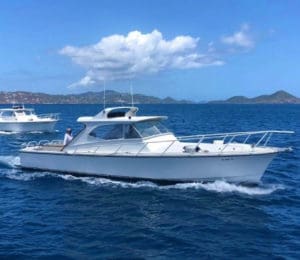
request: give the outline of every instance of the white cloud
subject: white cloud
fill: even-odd
[[[91,76],[86,75],[86,76],[82,78],[82,79],[77,82],[74,83],[69,86],[70,87],[84,86],[88,86],[92,85],[96,83],[97,82],[90,77]]]
[[[249,31],[250,29],[250,28],[248,24],[243,24],[245,25],[242,25],[240,30],[234,33],[233,35],[227,36],[222,37],[221,40],[224,44],[230,45],[238,47],[246,48],[250,48],[254,47],[255,43],[251,36]]]
[[[60,54],[70,57],[73,62],[81,66],[87,70],[86,75],[80,80],[70,86],[86,86],[101,82],[105,80],[118,80],[135,78],[141,75],[152,74],[171,69],[184,69],[199,68],[207,66],[212,66],[223,65],[223,61],[219,59],[211,52],[203,53],[199,53],[197,49],[198,47],[199,38],[194,38],[190,36],[186,36],[180,35],[171,40],[165,40],[161,32],[155,30],[150,33],[144,34],[138,31],[129,32],[128,35],[113,35],[103,38],[96,44],[82,47],[66,46],[60,50]]]

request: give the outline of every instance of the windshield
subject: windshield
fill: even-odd
[[[2,117],[14,117],[14,113],[11,111],[3,111],[1,114]]]
[[[27,115],[31,115],[32,113],[32,111],[30,110],[24,110],[24,113]]]
[[[144,122],[140,122],[135,124],[134,125],[138,132],[142,137],[147,137],[161,134],[168,133],[169,133],[169,130],[158,121],[148,121]]]

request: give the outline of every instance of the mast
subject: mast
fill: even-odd
[[[103,107],[105,110],[106,104],[106,83],[104,79],[103,84],[103,90],[104,88],[103,95]]]
[[[131,81],[130,87],[131,101],[131,106],[134,107],[134,103],[133,92],[132,82]]]

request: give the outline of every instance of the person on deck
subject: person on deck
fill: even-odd
[[[72,134],[72,130],[71,128],[67,128],[66,131],[65,135],[64,136],[63,146],[65,147],[67,145],[71,142],[73,138]]]

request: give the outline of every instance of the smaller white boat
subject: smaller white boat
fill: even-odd
[[[160,123],[167,117],[161,116],[137,116],[138,107],[115,107],[105,109],[93,117],[80,117],[77,121],[86,125],[81,132],[75,136],[71,142],[64,147],[60,141],[50,142],[46,140],[38,142],[34,141],[27,144],[20,152],[20,158],[21,168],[51,171],[84,175],[106,176],[112,178],[120,178],[175,181],[205,181],[224,180],[232,182],[259,182],[268,165],[277,154],[290,149],[267,146],[273,134],[294,133],[290,131],[263,131],[200,135],[177,137]]]
[[[13,105],[12,108],[8,108],[0,109],[0,131],[11,132],[50,132],[54,131],[54,127],[58,120],[58,114],[43,114],[37,115],[34,110],[35,109],[29,108],[25,108],[24,105]]]

